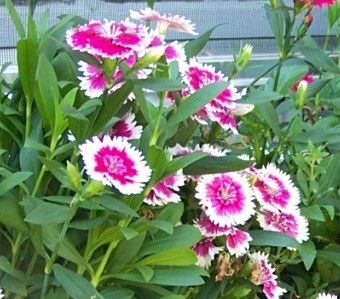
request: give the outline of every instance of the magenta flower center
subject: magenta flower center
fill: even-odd
[[[95,156],[95,160],[96,164],[95,171],[104,173],[114,179],[119,181],[123,184],[129,181],[129,177],[131,178],[137,174],[133,160],[129,158],[126,152],[122,150],[115,148],[111,148],[107,146],[100,149]]]

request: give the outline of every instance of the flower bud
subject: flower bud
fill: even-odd
[[[236,58],[236,63],[235,63],[239,71],[243,69],[247,64],[249,61],[252,55],[252,46],[248,44],[247,44],[241,48],[237,60]]]
[[[99,195],[103,192],[104,188],[104,186],[100,181],[92,180],[87,185],[84,192],[83,197],[86,198],[94,196]]]
[[[303,80],[299,83],[296,93],[295,98],[295,107],[298,109],[302,108],[304,105],[306,100],[307,88],[308,84],[307,81]]]
[[[71,184],[77,192],[78,191],[81,189],[81,177],[80,173],[77,168],[74,165],[67,161],[67,169],[66,167],[67,176]]]

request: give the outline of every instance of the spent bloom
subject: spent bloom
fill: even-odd
[[[336,299],[339,298],[335,295],[333,295],[325,293],[319,293],[316,298],[317,299]]]
[[[264,209],[259,213],[257,218],[259,222],[261,227],[266,230],[277,231],[290,236],[295,239],[300,243],[308,240],[309,236],[308,226],[308,222],[306,218],[302,216],[295,210],[290,213],[269,211],[269,210]]]
[[[199,199],[199,203],[211,221],[216,224],[222,226],[234,226],[240,224],[244,224],[254,213],[253,193],[246,179],[236,172],[231,172],[229,173],[224,173],[201,176],[196,187],[196,198]]]
[[[197,258],[197,260],[196,265],[197,265],[206,269],[207,269],[211,266],[211,262],[213,261],[216,254],[217,254],[224,249],[222,247],[218,247],[213,243],[213,239],[211,238],[205,238],[201,240],[201,241],[194,245],[192,249],[193,249],[196,254]]]
[[[273,211],[285,211],[289,212],[298,208],[297,206],[300,201],[300,197],[298,189],[294,185],[289,175],[285,173],[274,165],[271,163],[259,169],[252,168],[254,173],[254,179],[253,188],[256,198],[262,206],[266,209]]]
[[[273,267],[269,262],[268,258],[268,254],[261,252],[255,252],[248,255],[254,266],[254,271],[253,269],[250,281],[256,285],[263,285],[263,291],[268,299],[279,299],[282,294],[286,292],[286,290],[278,286],[277,281],[277,277],[274,273],[275,269]]]
[[[184,185],[186,179],[181,170],[163,179],[155,184],[144,200],[145,203],[152,205],[156,205],[161,206],[167,204],[171,202],[176,203],[181,201],[180,196],[174,191],[179,191],[179,187]]]
[[[130,140],[131,139],[139,139],[141,136],[142,130],[142,126],[138,126],[136,125],[137,123],[135,119],[135,114],[131,113],[127,113],[127,114],[123,116],[120,120],[116,122],[108,132],[109,137],[118,137],[118,136],[126,138]]]
[[[157,27],[161,33],[165,34],[168,28],[176,31],[185,32],[194,35],[198,35],[195,31],[195,24],[191,23],[191,21],[182,16],[176,15],[167,15],[163,14],[163,15],[156,11],[148,7],[139,11],[130,10],[130,17],[133,19],[137,19],[145,22],[152,21],[157,23]]]
[[[83,158],[85,165],[85,169],[87,173],[92,179],[100,181],[104,184],[114,187],[124,194],[139,194],[143,189],[145,183],[149,181],[151,174],[151,169],[147,165],[140,151],[135,148],[128,142],[126,138],[118,137],[112,137],[105,135],[102,139],[94,137],[79,146],[81,155]]]

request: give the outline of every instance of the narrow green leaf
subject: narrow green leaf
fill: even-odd
[[[184,206],[182,202],[178,203],[175,203],[177,204],[172,203],[165,206],[162,211],[158,214],[157,219],[157,220],[161,220],[169,222],[173,225],[175,226],[180,220],[182,215],[183,215],[184,210]]]
[[[150,254],[152,254],[163,251],[167,249],[176,248],[190,247],[196,243],[201,239],[201,235],[200,231],[196,228],[192,226],[188,225],[182,225],[180,226],[176,226],[172,235],[166,234],[168,233],[161,232],[157,234],[152,238],[145,241],[139,253],[139,256],[144,256]]]
[[[340,74],[340,69],[335,62],[331,60],[323,50],[317,48],[313,48],[304,46],[300,46],[296,47],[297,52],[298,50],[304,56],[306,60],[318,69],[321,69],[332,73],[339,74]]]
[[[324,259],[331,262],[335,264],[339,267],[340,267],[340,252],[337,248],[336,252],[335,250],[324,249],[326,250],[318,250],[317,253],[317,257],[320,258]]]
[[[115,289],[106,288],[105,290],[101,291],[101,295],[105,297],[103,298],[110,299],[133,299],[135,294],[132,290],[115,287],[113,288]]]
[[[32,175],[32,172],[25,172],[21,171],[23,172],[18,172],[14,173],[7,177],[2,181],[0,183],[0,196],[6,193],[16,186],[21,184],[22,183]]]
[[[187,98],[182,101],[179,106],[174,112],[169,119],[167,123],[167,127],[171,127],[177,124],[191,116],[198,111],[207,104],[215,97],[219,94],[230,85],[228,82],[216,82],[218,83],[213,83],[203,87]]]
[[[325,222],[325,218],[324,215],[319,205],[313,205],[311,206],[305,207],[301,207],[300,212],[301,210],[301,214],[309,219]]]
[[[142,275],[144,279],[144,280],[148,282],[149,281],[153,278],[154,274],[154,272],[152,268],[148,266],[141,265],[137,265],[136,267],[135,265],[135,269],[137,269]]]
[[[194,264],[197,260],[196,254],[190,249],[186,248],[170,248],[170,249],[159,252],[145,258],[141,260],[136,264],[141,265],[152,265],[173,266],[185,266]]]
[[[70,207],[41,201],[41,202],[37,207],[27,214],[24,220],[28,222],[41,225],[46,224],[50,224],[63,223],[71,217],[73,213]],[[24,200],[22,205],[25,205],[25,200]]]
[[[93,286],[90,282],[78,274],[63,267],[61,265],[55,264],[53,267],[53,272],[56,278],[69,295],[74,299],[82,299],[86,298],[97,299],[105,299]]]
[[[183,89],[187,86],[186,85],[178,81],[166,78],[149,78],[145,79],[137,79],[132,81],[137,85],[139,85],[143,88],[151,90],[158,92],[170,91],[174,91],[178,90]]]
[[[315,246],[312,240],[309,240],[301,244],[299,244],[297,248],[301,256],[303,262],[307,271],[311,268],[316,257],[317,253]]]
[[[272,103],[268,102],[264,103],[262,103],[258,105],[258,107],[261,112],[262,116],[268,124],[275,134],[275,135],[280,136],[282,135],[279,122],[278,114],[275,109]]]
[[[229,172],[241,170],[246,168],[250,166],[253,162],[243,160],[233,157],[228,156],[224,157],[208,156],[201,159],[195,162],[184,168],[184,174],[211,174],[225,172]]]
[[[114,211],[121,213],[121,214],[135,217],[139,217],[138,213],[128,206],[128,205],[121,201],[120,200],[108,195],[105,195],[94,198],[102,205],[102,206],[111,210]]]
[[[0,269],[15,278],[22,282],[26,281],[25,280],[25,273],[16,269],[8,260],[5,256],[0,256]]]
[[[252,104],[256,105],[261,103],[265,103],[281,99],[284,97],[281,93],[270,91],[258,90],[254,90],[256,91],[249,92],[245,97],[238,101],[238,103],[243,104]]]
[[[254,230],[249,232],[253,240],[249,243],[252,245],[263,246],[267,246],[286,247],[296,248],[300,245],[299,244],[295,239],[287,235],[283,234],[279,232],[262,230]]]
[[[190,153],[186,155],[177,157],[170,161],[167,166],[165,170],[166,175],[174,173],[181,169],[182,169],[199,160],[207,156],[208,156],[208,154],[203,152],[193,152],[195,153]]]
[[[223,25],[227,24],[228,23],[223,23],[215,26],[196,38],[186,43],[185,48],[185,52],[187,57],[189,58],[197,56],[204,48],[210,39],[211,35],[215,29]]]
[[[22,39],[25,38],[26,33],[25,32],[24,26],[21,20],[19,15],[16,10],[11,0],[5,0],[6,7],[14,25],[20,38]]]

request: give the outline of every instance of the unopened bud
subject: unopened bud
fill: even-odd
[[[303,23],[307,26],[309,27],[312,23],[313,21],[313,16],[311,14],[307,14],[303,19]]]
[[[92,197],[93,196],[100,195],[104,190],[104,185],[99,181],[94,180],[89,182],[85,189],[85,191],[83,195],[84,198]]]
[[[308,84],[307,81],[303,80],[299,83],[296,93],[295,98],[295,107],[298,109],[302,108],[304,105],[306,100],[307,88]]]
[[[81,176],[79,170],[74,165],[67,161],[67,166],[66,170],[67,172],[67,176],[72,185],[76,191],[79,191],[81,188]]]
[[[236,65],[239,71],[245,67],[248,63],[252,55],[252,51],[253,47],[251,45],[247,44],[241,48],[237,59],[236,60]]]

